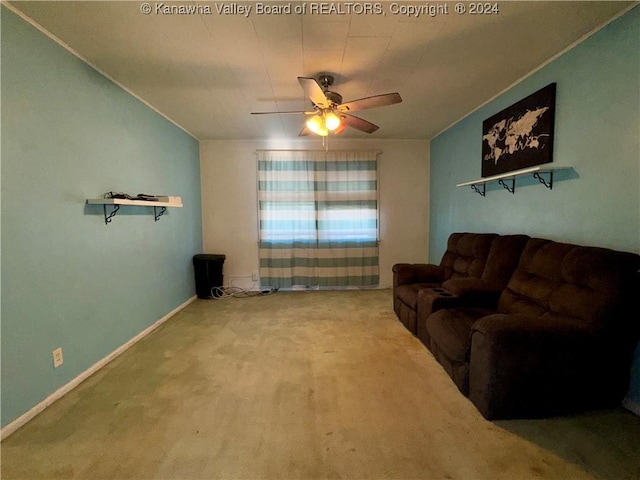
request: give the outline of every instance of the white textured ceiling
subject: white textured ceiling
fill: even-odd
[[[150,2],[152,13],[144,15],[139,1],[17,1],[10,4],[73,49],[76,53],[199,139],[295,138],[303,125],[303,115],[251,116],[252,111],[309,110],[310,105],[297,81],[298,76],[317,77],[321,72],[335,75],[333,90],[343,95],[344,101],[391,92],[400,92],[403,103],[365,111],[358,115],[380,126],[373,138],[428,139],[470,112],[567,47],[627,9],[633,2],[598,1],[498,2],[499,13],[487,15],[456,14],[453,2],[447,3],[448,14],[414,17],[392,13],[392,2],[381,2],[382,15],[353,14],[256,14],[256,2],[224,2],[225,6],[252,6],[251,15],[218,14],[217,9],[223,2]],[[156,11],[157,5],[193,6],[200,10],[200,15],[161,14]],[[364,138],[370,135],[347,128],[344,137]],[[303,2],[279,1],[270,5],[292,5],[292,9]],[[400,6],[428,4],[424,2],[395,2]],[[347,3],[331,5],[346,13]],[[321,2],[304,2],[308,11]]]

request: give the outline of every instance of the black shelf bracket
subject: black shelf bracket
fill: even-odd
[[[113,217],[116,215],[119,210],[121,205],[117,204],[112,205],[113,209],[108,213],[107,204],[103,204],[103,209],[104,213],[105,223],[107,225],[112,222]],[[159,221],[160,217],[165,214],[166,210],[166,206],[157,207],[159,206],[154,206],[154,212],[155,222]]]
[[[553,171],[550,171],[546,172],[549,176],[548,180],[545,180],[545,178],[541,176],[540,172],[534,172],[532,176],[536,179],[546,187],[551,190],[553,185]]]
[[[511,179],[511,186],[508,185],[507,181],[504,180],[499,178],[498,183],[501,185],[507,190],[514,195],[515,191],[515,177]]]
[[[103,203],[103,209],[104,213],[105,223],[107,225],[112,222],[112,218],[116,215],[120,208],[120,205],[117,204],[113,205],[113,210],[109,213],[107,213],[107,205]]]
[[[482,189],[479,188],[476,184],[472,184],[471,187],[472,189],[483,197],[485,196],[486,192],[486,184],[484,183],[482,183]]]
[[[160,217],[166,212],[166,207],[163,206],[161,207],[154,206],[154,214],[156,223],[158,220],[159,222]],[[159,208],[159,213],[158,211]]]

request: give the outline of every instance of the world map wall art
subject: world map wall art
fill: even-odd
[[[487,119],[483,122],[482,163],[482,177],[488,177],[533,166],[552,162],[556,88],[556,84],[552,83]]]

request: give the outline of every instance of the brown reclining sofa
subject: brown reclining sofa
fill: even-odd
[[[536,238],[526,238],[526,243],[517,256],[517,266],[511,272],[494,305],[483,294],[473,295],[473,285],[478,285],[481,293],[487,289],[483,278],[492,278],[493,258],[489,252],[480,277],[448,278],[439,287],[427,286],[416,292],[416,333],[460,389],[487,419],[543,417],[618,404],[626,392],[634,347],[638,340],[640,322],[630,303],[638,296],[640,255],[595,247],[586,247]],[[434,288],[450,294],[448,306],[434,308],[421,307],[420,298],[431,295]],[[397,287],[394,280],[394,306],[400,301],[400,312],[406,309],[400,275]],[[405,263],[397,272],[408,278]],[[495,248],[493,254],[507,251]],[[502,259],[507,269],[512,264]],[[414,266],[423,271],[425,266]]]
[[[394,310],[400,320],[407,329],[420,337],[424,330],[426,318],[433,312],[439,309],[467,305],[483,305],[489,307],[496,306],[498,298],[516,267],[522,250],[529,237],[525,235],[500,235],[489,233],[454,233],[449,236],[446,250],[439,265],[398,263],[393,266],[393,288]]]

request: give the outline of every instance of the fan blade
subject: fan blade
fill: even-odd
[[[344,103],[338,106],[338,110],[342,112],[348,112],[359,111],[372,108],[396,104],[402,102],[402,99],[398,93],[390,93],[388,94],[378,95],[359,99]]]
[[[314,111],[308,112],[310,111],[269,111],[267,112],[251,112],[252,115],[256,115],[277,114],[299,114],[312,115],[317,113]]]
[[[373,133],[380,128],[376,125],[361,118],[351,115],[343,113],[343,122],[348,126],[367,133]]]
[[[312,132],[308,129],[309,128],[305,125],[301,131],[299,132],[298,136],[307,136],[311,134]]]
[[[320,108],[329,108],[330,103],[326,97],[324,92],[322,88],[316,80],[312,78],[298,77],[298,80],[306,95],[314,104]]]

